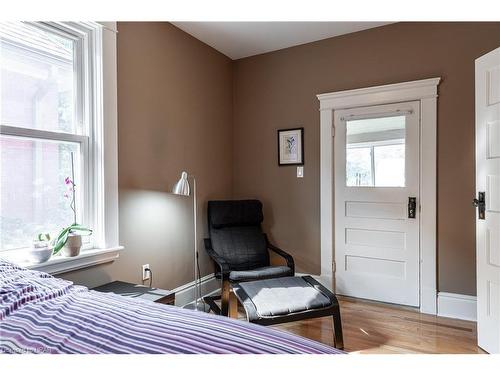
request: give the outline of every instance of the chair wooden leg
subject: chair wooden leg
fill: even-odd
[[[230,284],[228,280],[224,280],[223,283],[222,287],[221,304],[221,315],[226,316],[228,316],[229,308],[230,289]]]
[[[238,318],[238,300],[236,296],[233,292],[230,292],[229,299],[229,317],[236,319]]]
[[[332,315],[333,319],[334,337],[334,344],[335,348],[342,349],[340,350],[344,349],[343,336],[342,326],[341,321],[340,308],[338,304],[334,307],[334,311]]]

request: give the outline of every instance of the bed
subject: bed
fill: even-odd
[[[0,353],[61,353],[118,354],[123,353],[208,354],[337,354],[343,352],[332,347],[282,331],[245,322],[205,313],[187,310],[177,307],[97,292],[45,273],[22,268],[0,259]]]

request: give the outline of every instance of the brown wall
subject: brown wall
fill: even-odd
[[[117,55],[118,67],[118,116],[120,243],[126,247],[118,260],[112,263],[64,275],[64,277],[92,287],[116,279],[141,283],[141,265],[149,262],[154,274],[154,285],[163,288],[174,288],[193,280],[192,251],[193,247],[192,198],[178,197],[167,193],[179,177],[182,170],[188,171],[197,177],[199,205],[198,214],[199,239],[205,234],[205,208],[207,200],[230,198],[232,194],[232,63],[230,59],[203,43],[166,22],[119,22],[118,27]],[[213,269],[204,251],[200,251],[202,273],[212,273]]]
[[[205,203],[209,198],[258,197],[265,203],[265,226],[272,240],[294,254],[299,271],[318,274],[320,261],[319,200],[319,114],[316,94],[320,93],[441,76],[443,80],[439,88],[438,115],[438,254],[439,290],[475,295],[474,210],[470,204],[474,191],[474,59],[500,45],[500,23],[399,23],[231,62],[226,57],[168,23],[126,23],[118,23],[118,99],[120,218],[120,241],[126,248],[117,262],[64,275],[69,279],[92,286],[114,279],[140,282],[140,264],[149,263],[155,272],[155,286],[171,289],[192,280],[191,251],[192,247],[191,200],[166,194],[183,168],[196,175],[199,189],[199,236],[205,233]],[[277,167],[276,130],[294,126],[305,126],[305,178],[295,178],[295,167]],[[204,251],[200,251],[203,274],[212,271]]]
[[[234,65],[234,141],[233,188],[235,197],[259,197],[265,204],[266,229],[277,244],[291,251],[297,260],[299,271],[318,274],[320,269],[319,106],[316,94],[441,76],[443,80],[439,87],[438,118],[438,289],[442,291],[475,295],[475,216],[471,203],[474,193],[474,59],[500,45],[500,23],[399,23],[239,60]],[[303,126],[305,130],[305,177],[297,180],[295,167],[277,167],[276,129]]]

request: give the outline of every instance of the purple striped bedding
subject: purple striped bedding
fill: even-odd
[[[293,353],[316,354],[336,354],[342,352],[334,348],[295,335],[245,322],[204,313],[191,311],[172,306],[91,291],[86,288],[41,272],[28,270],[0,260],[0,353],[203,353],[243,353],[252,354]]]

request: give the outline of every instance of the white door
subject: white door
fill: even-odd
[[[335,227],[335,286],[337,294],[419,307],[419,113],[420,105],[417,101],[336,111],[334,121],[334,141]]]
[[[475,203],[477,207],[476,221],[477,285],[477,313],[478,345],[489,353],[500,353],[500,48],[476,60],[475,78],[476,82],[476,198]]]

